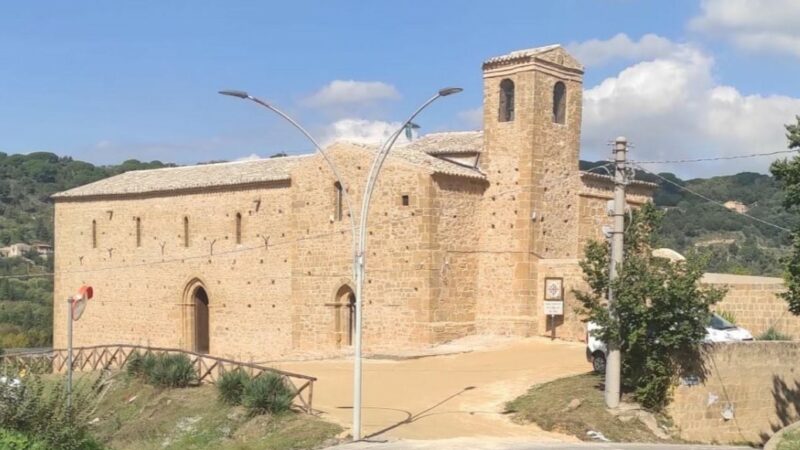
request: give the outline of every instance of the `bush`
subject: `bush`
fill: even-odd
[[[231,405],[240,405],[242,402],[242,397],[245,386],[251,382],[250,376],[244,371],[240,369],[236,369],[236,370],[224,373],[217,382],[218,394],[219,399],[224,403]]]
[[[7,450],[47,450],[46,446],[43,442],[35,440],[26,435],[18,432],[0,429],[0,448]]]
[[[269,372],[265,372],[260,376],[251,380],[244,387],[242,395],[242,403],[248,410],[251,415],[269,414],[278,414],[288,411],[291,407],[294,396],[294,392],[281,375]]]
[[[757,337],[757,340],[770,341],[788,341],[793,340],[791,336],[784,334],[780,332],[773,327],[771,327],[763,333]]]
[[[724,319],[732,324],[736,325],[737,323],[735,314],[733,312],[725,310],[720,310],[715,312]]]
[[[126,369],[127,373],[131,376],[137,377],[149,384],[161,387],[179,388],[186,387],[197,382],[197,375],[189,357],[183,354],[161,354],[157,355],[150,353],[143,355],[137,352],[129,358]]]
[[[18,448],[65,450],[93,450],[102,448],[89,434],[88,423],[96,402],[96,384],[76,383],[73,388],[71,409],[67,405],[67,393],[65,379],[51,384],[45,384],[39,377],[33,376],[26,379],[22,385],[14,386],[0,382],[0,430],[5,430],[6,435],[0,434],[0,444],[4,439],[27,445]],[[44,445],[40,447],[35,446],[38,441]],[[29,443],[25,443],[24,437],[29,437]],[[1,448],[14,448],[10,446]]]

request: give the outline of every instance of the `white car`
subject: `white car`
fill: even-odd
[[[706,335],[703,342],[714,343],[749,341],[753,341],[753,336],[749,331],[733,324],[717,314],[713,312],[706,328]],[[592,335],[593,331],[601,328],[593,322],[587,322],[587,345],[586,352],[587,360],[592,363],[593,370],[598,373],[605,373],[607,347],[605,343]]]

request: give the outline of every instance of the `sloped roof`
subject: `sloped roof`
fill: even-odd
[[[461,131],[459,132],[445,132],[428,134],[408,144],[407,147],[416,150],[432,155],[447,154],[472,153],[480,153],[483,149],[483,131]]]
[[[52,195],[54,199],[65,198],[116,195],[126,195],[191,189],[209,187],[218,187],[286,180],[290,180],[290,170],[303,158],[312,155],[302,155],[285,157],[177,167],[147,170],[131,171]]]
[[[428,170],[433,173],[461,176],[478,179],[484,179],[485,175],[475,168],[438,158],[415,148],[411,145],[400,147],[391,149],[390,158],[394,157]]]
[[[187,190],[201,188],[234,186],[287,180],[291,180],[291,170],[303,159],[315,154],[308,154],[295,156],[188,166],[147,170],[131,171],[52,195],[53,199],[141,194]],[[434,142],[443,141],[454,143],[463,141],[472,143],[473,147],[476,136],[471,133],[442,133],[418,145],[424,138],[417,141],[412,145],[394,147],[391,151],[389,159],[395,158],[433,173],[445,174],[472,178],[483,179],[484,175],[477,169],[437,158],[424,152],[421,148],[433,148]],[[347,143],[351,145],[375,152],[378,147]],[[443,134],[460,135],[456,138],[443,138]]]
[[[483,64],[490,64],[520,59],[529,58],[555,49],[561,47],[558,43],[552,45],[542,46],[538,47],[513,51],[507,54],[487,59]]]

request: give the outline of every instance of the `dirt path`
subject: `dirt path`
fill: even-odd
[[[399,361],[383,360],[364,360],[363,418],[364,434],[372,437],[418,439],[438,439],[471,436],[535,437],[540,441],[576,441],[573,437],[546,432],[535,426],[513,424],[502,412],[505,403],[526,391],[531,385],[570,375],[586,372],[590,367],[585,360],[583,345],[578,343],[552,342],[546,339],[533,338],[504,343],[492,348],[465,353]],[[290,362],[274,365],[279,368],[318,376],[314,392],[314,408],[322,411],[326,417],[350,429],[352,413],[352,359],[322,361]]]

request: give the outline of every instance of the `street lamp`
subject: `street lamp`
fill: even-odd
[[[311,142],[324,158],[342,188],[343,195],[349,212],[353,236],[354,258],[353,268],[356,286],[355,301],[354,360],[354,390],[352,436],[354,441],[361,440],[362,354],[362,300],[365,260],[367,217],[373,190],[381,168],[392,147],[402,132],[408,128],[413,119],[438,98],[460,93],[463,89],[455,87],[442,88],[418,108],[381,146],[373,161],[367,180],[361,210],[359,231],[357,236],[351,205],[346,187],[339,175],[335,165],[324,150],[310,134],[297,122],[274,106],[255,97],[244,91],[234,90],[227,90],[219,91],[220,94],[252,101],[276,113],[295,127]]]
[[[383,144],[374,159],[366,182],[366,186],[363,196],[359,230],[358,249],[356,253],[356,296],[354,342],[354,378],[353,427],[352,431],[353,441],[361,440],[361,407],[362,385],[362,311],[366,240],[367,236],[366,229],[371,196],[378,176],[382,166],[392,147],[401,133],[408,127],[412,120],[428,106],[439,98],[459,93],[464,89],[454,87],[441,89],[433,96],[421,105]]]
[[[357,234],[355,222],[347,187],[340,176],[334,162],[329,157],[325,150],[319,144],[310,134],[310,133],[296,121],[275,106],[249,94],[247,92],[238,90],[221,90],[219,94],[252,101],[268,109],[277,114],[288,122],[302,133],[313,145],[316,149],[323,157],[333,174],[335,179],[342,188],[341,190],[344,201],[346,205],[351,226],[353,253],[353,264],[354,278],[356,275],[357,245]]]

